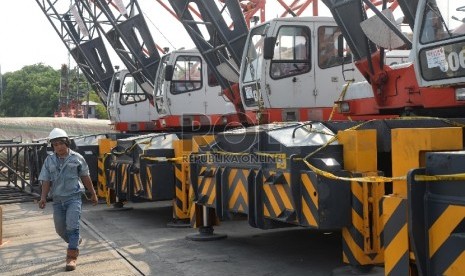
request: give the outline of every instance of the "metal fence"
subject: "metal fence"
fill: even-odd
[[[19,143],[8,140],[6,141],[0,141],[0,204],[12,203],[30,201],[39,197],[40,191],[40,187],[38,177],[40,169],[47,154],[47,143]]]

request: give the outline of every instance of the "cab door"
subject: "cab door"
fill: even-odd
[[[149,99],[145,93],[128,72],[121,81],[119,92],[115,94],[114,101],[116,109],[116,118],[118,122],[128,123],[143,122],[151,122],[158,119],[158,117],[155,108],[150,103]]]
[[[108,96],[107,112],[112,123],[127,123],[146,122],[150,122],[158,119],[157,112],[151,104],[147,96],[127,70],[123,70],[114,74],[110,88],[110,93]]]
[[[321,107],[332,107],[334,103],[338,99],[341,94],[342,88],[346,81],[354,79],[357,71],[352,62],[352,57],[346,53],[344,57],[338,56],[338,41],[341,34],[340,28],[334,22],[314,22],[314,28],[316,36],[315,42],[313,59],[315,79],[315,88],[312,95],[314,106]],[[360,77],[358,80],[362,80]]]
[[[203,70],[203,81],[205,89],[205,115],[225,115],[229,114],[236,113],[236,109],[234,105],[223,95],[221,87],[219,83],[212,70],[209,70],[206,65],[205,68],[208,70]]]
[[[275,38],[273,58],[267,61],[267,67],[264,73],[264,77],[265,89],[261,89],[266,93],[263,98],[267,100],[270,108],[294,108],[307,107],[312,105],[312,101],[311,96],[315,88],[315,82],[311,57],[312,33],[311,26],[305,21],[278,21],[270,28],[270,32],[267,36]]]
[[[180,55],[176,57],[174,65],[174,70],[172,79],[169,84],[168,104],[171,115],[203,114],[206,112],[205,99],[205,88],[203,84],[202,71],[202,58],[198,55]]]

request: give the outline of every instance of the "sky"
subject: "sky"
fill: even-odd
[[[32,0],[21,0],[19,1],[1,1],[0,6],[2,13],[0,17],[0,62],[2,73],[19,70],[24,66],[42,62],[55,68],[59,68],[61,63],[67,63],[67,52],[65,47],[42,12],[37,4]],[[27,9],[24,2],[33,2],[28,4]]]
[[[4,0],[0,2],[0,10],[2,14],[0,17],[0,65],[2,74],[13,71],[19,70],[25,66],[40,63],[51,66],[56,69],[60,68],[62,64],[70,64],[71,67],[75,66],[73,58],[69,59],[69,57],[67,49],[35,0],[20,0],[12,1]],[[176,20],[154,0],[139,0],[141,6],[155,42],[163,47],[178,48],[182,47],[189,48],[194,46],[188,35],[180,23]],[[267,0],[267,19],[271,19],[281,13],[281,7],[273,7],[273,0]],[[113,65],[121,65],[122,63],[114,52],[110,49],[108,49]],[[320,11],[324,11],[324,4],[320,3]],[[311,5],[307,10],[305,15],[309,15],[311,10]],[[60,0],[61,3],[69,3],[64,0]]]
[[[0,5],[1,14],[0,19],[0,66],[2,74],[18,70],[25,66],[40,63],[51,66],[56,69],[60,68],[62,64],[68,64],[72,67],[76,66],[73,59],[69,57],[66,47],[35,0],[1,0]],[[181,23],[176,20],[154,0],[140,0],[139,3],[143,11],[155,42],[163,47],[178,48],[190,48],[195,47]],[[277,16],[283,10],[280,6],[276,8],[273,0],[267,0],[267,20]],[[108,49],[113,65],[123,65],[112,49]],[[58,0],[59,3],[71,3],[64,0]],[[324,5],[320,3],[320,10]],[[311,11],[311,6],[307,9]],[[292,0],[284,0],[289,2]]]
[[[37,3],[33,0],[22,0],[10,1],[4,0],[0,2],[0,10],[2,14],[0,17],[0,63],[2,75],[3,73],[19,70],[25,66],[40,63],[51,66],[56,69],[60,68],[62,64],[68,64],[69,60],[68,52],[66,47]],[[160,37],[155,42],[160,44],[164,47],[173,45],[177,48],[182,47],[182,43],[188,45],[191,41],[179,22],[175,21],[173,17],[163,10],[165,21],[163,35],[156,30],[164,27],[153,25],[159,23],[146,22],[154,30],[151,35]],[[115,64],[122,64],[112,50],[108,50]],[[162,37],[171,34],[171,37],[167,36],[168,42]],[[75,62],[71,58],[71,66]],[[148,19],[156,21],[155,19],[146,17]],[[151,10],[154,8],[149,8],[146,10]],[[145,3],[149,0],[143,0]],[[159,6],[155,8],[162,9]],[[169,25],[169,29],[165,28]]]

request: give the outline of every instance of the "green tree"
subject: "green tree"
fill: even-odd
[[[82,101],[87,100],[87,93],[89,93],[89,100],[102,104],[96,107],[96,116],[100,119],[107,119],[108,117],[105,107],[96,93],[91,89],[83,75],[79,73],[76,69],[69,70],[69,74],[67,78],[66,85],[62,73],[62,69],[56,70],[39,62],[38,64],[26,66],[17,71],[7,73],[3,75],[3,95],[0,101],[0,116],[7,117],[52,117],[59,108],[60,86],[60,82],[62,82],[62,91],[66,86],[69,91],[68,97]]]
[[[22,69],[14,72],[10,72],[3,75],[3,84],[4,86],[2,99],[0,103],[0,115],[10,117],[46,117],[53,116],[54,112],[57,108],[58,102],[58,94],[60,78],[60,73],[52,68],[41,63],[23,67]]]
[[[94,90],[92,90],[90,91],[89,100],[92,101],[96,102],[102,105],[96,106],[96,117],[99,119],[108,119],[108,115],[105,107],[101,101],[99,97]]]

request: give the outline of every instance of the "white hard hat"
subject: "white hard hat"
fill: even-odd
[[[51,140],[59,138],[68,138],[68,136],[66,132],[62,129],[58,128],[54,128],[50,133],[48,139]]]

